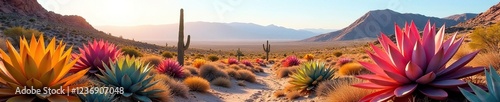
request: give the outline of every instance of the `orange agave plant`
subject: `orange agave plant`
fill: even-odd
[[[371,45],[371,46],[375,53],[368,53],[375,63],[375,64],[363,62],[359,62],[366,68],[375,74],[360,75],[356,77],[367,80],[370,82],[353,85],[357,87],[373,89],[381,89],[379,91],[364,97],[359,101],[384,101],[396,97],[400,99],[410,96],[414,93],[420,93],[430,98],[438,100],[445,100],[448,96],[448,91],[458,91],[458,86],[466,85],[466,82],[459,79],[461,78],[479,73],[483,70],[484,67],[469,67],[465,65],[473,59],[478,53],[478,51],[473,52],[464,56],[448,66],[446,65],[457,51],[464,40],[464,36],[456,41],[455,39],[456,34],[447,40],[443,40],[444,36],[444,27],[443,25],[437,33],[435,31],[435,25],[431,26],[429,22],[426,25],[423,31],[422,38],[413,21],[410,26],[406,24],[404,31],[396,25],[395,28],[396,44],[391,41],[385,34],[381,34],[378,40],[380,41],[382,48]]]
[[[41,101],[45,100],[52,101],[80,101],[76,96],[69,96],[66,94],[43,94],[43,92],[36,94],[16,94],[16,89],[32,89],[30,88],[44,90],[43,88],[59,89],[60,87],[72,89],[81,85],[71,85],[82,77],[89,69],[83,70],[72,75],[66,76],[66,75],[71,68],[75,64],[77,60],[71,61],[71,48],[65,50],[66,45],[61,42],[57,45],[54,37],[47,46],[45,45],[43,36],[40,36],[38,40],[33,36],[29,43],[23,36],[20,41],[20,50],[18,53],[11,43],[7,41],[8,51],[8,55],[4,50],[0,50],[1,55],[0,58],[2,63],[0,63],[0,83],[6,86],[6,87],[0,89],[0,98],[7,99],[7,102],[22,102]],[[71,90],[65,90],[67,94]]]

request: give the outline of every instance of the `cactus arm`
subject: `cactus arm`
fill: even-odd
[[[188,35],[187,41],[184,47],[184,50],[187,50],[189,48],[190,44],[190,35]]]
[[[267,53],[267,51],[264,44],[262,46],[264,51],[266,51]]]

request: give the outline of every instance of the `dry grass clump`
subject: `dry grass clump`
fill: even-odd
[[[236,78],[240,77],[239,72],[238,74],[237,70],[230,68],[226,69],[225,68],[226,73],[230,76],[234,78]]]
[[[195,76],[199,75],[199,73],[198,69],[192,66],[184,66],[184,69],[188,71],[193,75]]]
[[[237,85],[240,86],[246,86],[245,81],[241,80],[239,80],[238,82],[237,80]]]
[[[179,81],[176,80],[167,75],[163,74],[156,74],[158,75],[154,75],[153,78],[154,81],[161,81],[158,83],[165,83],[163,84],[168,85],[171,91],[171,94],[182,97],[187,98],[189,92],[189,88],[185,85]]]
[[[358,75],[364,73],[371,72],[366,69],[360,64],[356,62],[350,62],[352,63],[348,63],[343,65],[339,68],[338,75],[343,76],[354,75]]]
[[[147,91],[154,90],[156,89],[164,91],[162,92],[156,93],[155,96],[161,96],[157,98],[153,100],[157,101],[162,102],[172,102],[173,100],[171,96],[171,90],[169,86],[164,83],[158,82],[160,83],[155,84],[152,86],[144,90]]]
[[[282,78],[287,77],[297,70],[299,67],[300,66],[293,66],[291,67],[281,68],[277,70],[277,74],[276,74],[278,78]]]
[[[286,95],[287,99],[292,100],[296,99],[300,97],[301,97],[301,93],[298,91],[293,91],[286,93]]]
[[[226,78],[221,77],[217,78],[210,82],[214,85],[228,88],[232,87],[231,86],[231,82],[229,78]]]
[[[246,70],[238,70],[237,72],[239,75],[240,76],[236,78],[239,80],[243,80],[254,83],[256,82],[256,78],[255,74],[250,71]]]
[[[476,56],[469,64],[469,65],[474,66],[490,66],[490,65],[497,69],[497,71],[499,67],[500,69],[500,53],[496,52],[488,52],[484,53],[481,53]]]
[[[194,67],[199,68],[203,65],[206,64],[206,60],[200,59],[195,59],[192,64],[193,64]]]
[[[204,78],[198,77],[190,77],[186,78],[183,82],[186,86],[188,86],[191,91],[204,92],[202,93],[207,92],[210,88],[210,83],[206,80]]]
[[[184,76],[185,77],[189,77],[193,76],[190,71],[187,70],[183,70],[182,72]]]
[[[358,80],[360,79],[355,79],[351,80],[349,79],[347,80],[340,80],[334,85],[334,89],[331,91],[329,93],[326,98],[327,98],[326,100],[333,102],[357,102],[363,97],[376,91],[377,90],[369,89],[364,89],[351,86],[355,81],[353,80]],[[346,81],[348,82],[345,82]]]
[[[211,81],[215,79],[216,78],[221,77],[226,78],[230,78],[228,74],[224,71],[222,70],[212,63],[208,63],[203,65],[200,67],[200,76],[208,80],[209,81]]]
[[[234,65],[230,65],[229,68],[237,70],[240,70],[241,69],[239,65],[238,65],[232,64]]]
[[[273,97],[276,98],[285,96],[285,92],[282,90],[278,90],[273,93]]]
[[[354,77],[342,77],[340,78],[336,78],[331,80],[327,80],[320,83],[319,84],[317,88],[315,89],[316,95],[321,96],[326,96],[332,91],[336,88],[342,85],[342,84],[346,84],[350,85],[363,82],[363,80],[358,79]]]
[[[149,63],[149,65],[154,66],[156,69],[156,66],[160,64],[162,62],[163,58],[159,56],[150,55],[150,56],[143,57],[141,58],[144,62],[145,63]]]

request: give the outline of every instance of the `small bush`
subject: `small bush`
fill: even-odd
[[[239,73],[239,77],[236,79],[241,80],[243,80],[254,83],[256,82],[256,78],[255,74],[250,71],[246,70],[238,70],[237,72]]]
[[[183,83],[187,86],[188,86],[191,91],[204,92],[208,92],[208,91],[210,88],[210,83],[206,80],[200,77],[189,77],[185,79]]]
[[[149,63],[149,65],[156,66],[158,66],[161,62],[163,59],[163,58],[156,56],[148,56],[140,58],[145,62],[143,63]],[[156,68],[155,66],[154,68]]]
[[[133,56],[138,57],[142,57],[143,55],[139,50],[134,47],[133,47],[127,46],[129,47],[124,47],[121,49],[123,53],[123,55]]]
[[[336,52],[334,52],[333,55],[337,57],[339,57],[343,55],[343,53],[338,51]]]
[[[286,92],[286,96],[289,100],[293,100],[298,98],[301,97],[301,93],[298,91],[292,91],[287,93]]]
[[[26,37],[26,39],[31,39],[32,35],[34,35],[37,39],[40,35],[44,35],[42,34],[44,33],[34,29],[27,29],[23,27],[13,27],[8,29],[7,29],[3,31],[4,34],[9,37],[17,41],[21,37]]]
[[[360,74],[370,72],[364,68],[361,64],[354,62],[350,63],[348,63],[341,66],[338,72],[338,73],[340,76],[353,75],[358,75]]]
[[[153,78],[154,81],[159,81],[165,84],[166,85],[168,85],[170,89],[172,94],[178,96],[182,97],[187,98],[189,92],[189,88],[187,86],[180,82],[172,78],[167,75],[161,74],[156,74],[158,75],[154,75]]]
[[[195,59],[193,63],[193,66],[197,68],[199,68],[206,63],[206,61],[202,59]]]
[[[156,93],[155,96],[162,96],[154,99],[154,100],[160,102],[172,102],[173,100],[171,96],[171,90],[169,86],[164,83],[158,83],[146,89],[146,91],[158,89],[156,90],[162,90],[163,92]]]
[[[173,58],[174,56],[171,52],[167,51],[164,51],[162,54],[163,57],[168,58]]]
[[[221,77],[217,78],[210,82],[214,85],[228,88],[232,87],[231,86],[231,82],[229,78],[226,78]]]
[[[377,90],[369,89],[364,89],[351,86],[354,83],[344,82],[338,82],[335,86],[334,90],[330,92],[329,93],[326,98],[328,98],[325,100],[328,100],[332,102],[357,102],[363,97],[376,91]]]
[[[234,69],[230,68],[226,69],[225,68],[226,73],[230,76],[234,78],[236,78],[240,77],[239,73]]]
[[[298,70],[299,66],[292,66],[294,67],[280,68],[279,68],[277,72],[278,72],[277,75],[278,78],[282,78],[287,77],[292,74],[292,73],[296,71],[297,68]]]
[[[195,76],[199,75],[199,73],[198,69],[192,66],[185,66],[184,69],[188,71],[193,75]]]
[[[219,57],[214,55],[210,55],[209,57],[208,55],[208,59],[212,62],[216,62],[215,61],[219,60]]]
[[[226,78],[230,78],[228,74],[217,67],[214,64],[210,63],[211,64],[206,64],[201,66],[200,69],[200,76],[210,81],[214,80],[216,78],[221,77]]]
[[[472,41],[469,44],[470,47],[474,49],[482,49],[494,51],[499,51],[500,49],[498,45],[500,44],[500,22],[489,27],[484,28],[482,27],[478,27],[468,36],[470,37]]]
[[[335,90],[336,88],[341,87],[345,84],[350,85],[360,83],[364,81],[359,79],[358,79],[354,77],[343,77],[339,78],[336,78],[331,80],[327,80],[320,83],[316,89],[316,95],[321,96],[326,96],[331,92]]]
[[[239,65],[238,65],[232,64],[234,65],[230,65],[229,68],[237,70],[240,70],[241,69]]]
[[[276,98],[285,96],[285,92],[282,90],[278,90],[273,93],[273,97],[275,97]]]
[[[190,71],[187,70],[183,70],[182,72],[184,76],[185,77],[189,77],[193,76]]]
[[[311,61],[315,59],[313,54],[306,54],[306,56],[305,54],[303,58],[307,60],[307,61]]]
[[[496,52],[485,52],[487,53],[478,54],[469,64],[469,65],[474,66],[490,66],[490,65],[497,69],[497,71],[499,67],[500,69],[500,63],[497,62],[500,62],[500,53]]]

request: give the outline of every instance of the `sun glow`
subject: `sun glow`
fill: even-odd
[[[125,24],[137,22],[137,20],[140,15],[136,14],[136,13],[141,11],[137,11],[133,4],[133,1],[127,0],[109,0],[111,1],[107,1],[108,7],[103,9],[103,11],[107,13],[109,18],[108,20],[113,23],[123,25],[127,25]]]

